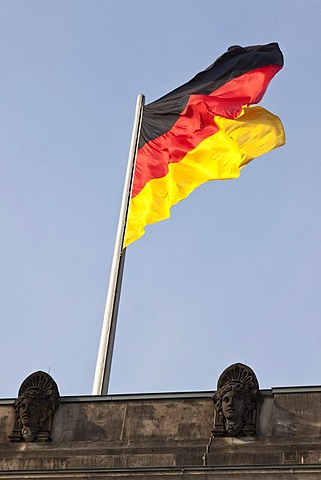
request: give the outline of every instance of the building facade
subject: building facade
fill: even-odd
[[[240,363],[225,370],[219,379],[216,392],[196,392],[171,394],[123,395],[96,397],[61,397],[47,374],[38,371],[21,385],[17,399],[0,401],[0,477],[4,479],[120,479],[124,480],[138,478],[149,480],[165,478],[176,479],[262,480],[273,479],[277,480],[294,479],[314,480],[321,479],[321,387],[290,387],[259,390],[252,370]],[[251,381],[245,376],[250,372]]]

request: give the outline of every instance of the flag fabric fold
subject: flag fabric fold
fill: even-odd
[[[284,129],[279,118],[261,107],[252,105],[260,102],[272,78],[283,67],[283,56],[276,42],[267,45],[246,47],[233,46],[209,67],[196,75],[193,79],[152,103],[144,107],[140,138],[124,243],[124,248],[142,236],[145,231],[145,226],[170,217],[171,207],[188,196],[196,187],[210,180],[234,179],[240,176],[240,170],[253,159],[285,143]]]

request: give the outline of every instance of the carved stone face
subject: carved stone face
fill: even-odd
[[[252,436],[256,435],[256,427],[257,413],[259,398],[259,386],[254,371],[247,366],[240,363],[235,363],[223,371],[217,383],[217,389],[213,396],[213,400],[216,412],[214,423],[213,436]]]
[[[222,399],[222,411],[224,416],[228,421],[237,423],[237,424],[241,423],[245,408],[245,401],[244,396],[235,391],[231,390],[225,394]]]
[[[19,389],[18,396],[13,405],[15,412],[15,425],[9,438],[11,442],[18,442],[22,441],[31,442],[35,441],[40,442],[47,442],[51,441],[51,428],[55,412],[59,405],[59,393],[57,385],[50,375],[42,371],[38,371],[28,376],[23,382]]]
[[[40,419],[42,419],[43,415],[43,410],[41,404],[37,399],[33,398],[26,398],[19,404],[19,418],[21,423],[23,427],[26,427],[36,433],[38,428]]]

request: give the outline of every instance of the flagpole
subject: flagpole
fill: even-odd
[[[125,259],[126,249],[123,249],[123,244],[125,233],[134,172],[140,132],[144,102],[145,96],[141,94],[137,96],[135,115],[131,140],[126,174],[120,212],[113,257],[102,328],[97,360],[92,395],[106,395],[108,392],[116,328],[117,318]]]

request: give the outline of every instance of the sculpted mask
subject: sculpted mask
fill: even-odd
[[[18,397],[14,404],[16,416],[15,426],[12,433],[9,438],[14,442],[24,440],[27,442],[40,441],[51,441],[50,435],[54,414],[59,404],[59,395],[58,388],[52,377],[44,372],[36,372],[28,377],[22,384],[19,390]]]
[[[256,417],[259,394],[258,383],[254,372],[248,367],[239,363],[231,366],[222,373],[219,379],[216,392],[213,397],[216,412],[215,423],[213,433],[214,436],[251,436],[256,435]]]

